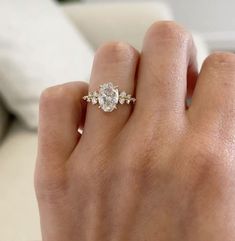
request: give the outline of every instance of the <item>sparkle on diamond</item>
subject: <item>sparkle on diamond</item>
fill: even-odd
[[[115,88],[112,83],[108,83],[100,86],[99,94],[98,99],[98,103],[99,101],[100,108],[106,112],[110,112],[116,109],[116,105],[118,104],[119,98],[119,93],[118,89]]]

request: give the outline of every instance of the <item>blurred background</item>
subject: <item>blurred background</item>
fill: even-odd
[[[174,15],[175,20],[183,24],[188,28],[195,31],[199,32],[203,37],[208,44],[211,50],[224,50],[235,51],[235,17],[234,13],[235,7],[235,0],[199,0],[195,1],[191,0],[162,0],[161,2],[168,4],[172,11]],[[80,0],[82,2],[104,2],[104,0]],[[59,2],[63,3],[68,2],[75,2],[79,0],[60,0]],[[106,0],[106,2],[118,2],[118,0]],[[133,2],[136,2],[136,0],[129,0]]]
[[[85,0],[81,1],[25,0],[0,0],[0,151],[0,241],[37,241],[41,240],[38,210],[33,185],[33,177],[37,148],[38,110],[40,94],[47,87],[75,80],[81,80],[89,82],[89,77],[95,51],[102,43],[114,40],[124,41],[130,43],[140,51],[145,33],[152,23],[163,20],[176,20],[185,26],[192,32],[198,51],[197,59],[200,67],[203,61],[210,52],[218,50],[235,51],[235,19],[234,14],[235,0],[191,0],[117,1]]]

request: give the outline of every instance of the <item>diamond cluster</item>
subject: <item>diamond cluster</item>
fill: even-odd
[[[99,108],[106,112],[111,112],[115,109],[117,109],[117,105],[118,103],[123,104],[130,104],[132,101],[133,103],[137,100],[135,98],[131,97],[131,95],[126,93],[125,91],[119,92],[118,87],[119,86],[115,86],[114,86],[111,82],[100,85],[99,92],[95,91],[93,92],[89,92],[88,96],[85,96],[82,98],[88,102],[90,102],[94,105],[99,104]]]

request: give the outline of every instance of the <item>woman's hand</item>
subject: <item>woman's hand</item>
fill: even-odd
[[[121,105],[111,113],[106,113],[91,104],[85,106],[82,97],[88,93],[88,86],[80,81],[50,88],[42,94],[40,108],[39,148],[35,176],[35,184],[40,212],[43,241],[199,241],[235,241],[235,58],[235,54],[223,53],[212,54],[206,60],[198,77],[195,56],[195,49],[191,35],[181,27],[171,22],[161,22],[153,25],[146,35],[141,55],[132,47],[123,43],[110,43],[103,46],[96,52],[89,91],[98,90],[100,84],[111,81],[137,98],[136,105]],[[193,96],[190,108],[185,107],[186,95]],[[82,136],[77,131],[78,127],[84,127]]]

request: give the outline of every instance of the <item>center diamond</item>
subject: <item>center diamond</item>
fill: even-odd
[[[107,83],[100,86],[98,100],[100,107],[103,111],[108,112],[112,112],[115,108],[116,110],[116,105],[118,104],[119,98],[119,93],[118,89],[115,88],[112,83]]]

